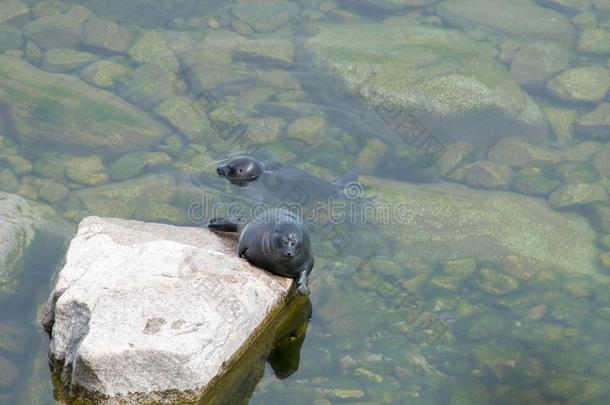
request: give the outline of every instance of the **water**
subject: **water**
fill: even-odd
[[[86,215],[116,216],[183,225],[199,225],[211,216],[205,204],[241,202],[248,208],[254,195],[214,178],[214,165],[236,155],[250,155],[313,173],[328,182],[358,167],[362,176],[343,190],[352,215],[333,222],[319,213],[310,220],[317,263],[310,280],[313,313],[300,352],[299,370],[279,380],[270,366],[250,380],[244,395],[250,404],[326,404],[344,402],[365,404],[608,403],[610,307],[609,287],[610,249],[608,110],[610,79],[610,5],[606,0],[517,2],[464,0],[432,1],[339,1],[297,0],[204,1],[30,1],[0,9],[0,50],[9,49],[0,60],[0,188],[50,206],[73,226]],[[60,237],[29,252],[18,288],[0,297],[0,403],[56,403],[60,397],[46,362],[48,339],[36,324],[36,313],[47,296],[64,248]],[[310,185],[305,189],[268,188],[270,199],[303,203],[309,209],[322,198]],[[47,76],[55,70],[76,78]]]

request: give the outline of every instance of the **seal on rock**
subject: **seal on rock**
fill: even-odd
[[[314,266],[314,257],[308,229],[298,216],[286,209],[277,208],[267,210],[256,215],[248,222],[226,218],[216,218],[210,221],[208,228],[214,231],[231,232],[239,232],[239,240],[237,248],[237,254],[256,266],[281,276],[297,279],[297,291],[302,295],[308,295],[307,279]]]

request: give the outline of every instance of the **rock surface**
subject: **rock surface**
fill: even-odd
[[[595,245],[596,234],[584,218],[576,214],[555,212],[541,199],[503,192],[479,191],[452,184],[415,185],[360,176],[359,181],[366,187],[370,186],[372,191],[366,197],[376,197],[378,202],[393,207],[404,207],[402,218],[382,227],[382,231],[394,237],[398,243],[396,248],[406,259],[443,260],[464,257],[476,257],[480,259],[497,260],[506,255],[518,255],[535,268],[553,268],[553,272],[585,273],[594,277],[599,274],[595,264],[598,251]]]
[[[59,232],[66,229],[60,227],[65,226],[51,209],[42,205],[29,201],[16,195],[0,192],[0,294],[13,290],[17,284],[17,278],[23,269],[23,262],[25,254],[31,250],[37,237],[40,237],[43,232]],[[54,221],[58,228],[53,228]]]
[[[475,26],[492,34],[506,35],[506,36],[536,39],[559,40],[570,39],[574,34],[574,28],[564,16],[556,11],[541,7],[529,0],[515,0],[508,2],[501,0],[450,0],[440,3],[437,7],[437,11],[440,16],[458,28],[471,28]]]
[[[36,68],[21,60],[6,56],[0,56],[0,128],[5,127],[10,134],[13,130],[21,141],[39,146],[49,145],[62,151],[75,147],[100,153],[118,153],[139,150],[154,145],[167,133],[167,129],[146,114],[134,108],[111,93],[91,87],[78,78],[66,75],[48,73]]]
[[[45,328],[52,332],[50,355],[56,365],[63,366],[62,379],[69,389],[81,390],[93,396],[109,395],[102,402],[140,403],[144,401],[190,400],[206,390],[214,378],[225,373],[234,359],[250,345],[252,340],[288,300],[293,280],[276,276],[251,266],[234,255],[233,243],[206,230],[107,218],[89,217],[82,221],[68,251],[66,261],[46,306],[42,321]]]
[[[411,19],[396,18],[382,24],[363,23],[343,25],[324,24],[319,27],[318,33],[306,42],[306,48],[313,53],[314,63],[343,81],[348,91],[356,94],[375,107],[378,115],[401,115],[398,119],[405,119],[407,115],[415,117],[424,129],[448,143],[467,140],[480,145],[490,144],[497,137],[510,136],[518,133],[528,137],[544,138],[548,133],[547,121],[537,104],[521,90],[492,56],[492,50],[456,31],[440,29],[419,25]],[[418,135],[406,133],[406,137]]]

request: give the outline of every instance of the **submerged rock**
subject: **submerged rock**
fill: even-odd
[[[80,42],[82,31],[82,26],[88,15],[83,8],[75,7],[66,14],[52,15],[40,18],[29,23],[23,27],[24,32],[27,38],[33,41],[45,50],[56,48],[76,48]]]
[[[87,19],[83,25],[82,40],[82,44],[88,47],[100,50],[121,53],[125,52],[130,47],[130,35],[127,29],[111,21],[104,20],[93,16]]]
[[[556,76],[547,83],[547,90],[554,96],[564,101],[577,102],[586,102],[597,103],[603,100],[610,89],[610,70],[599,67],[581,67],[568,70]]]
[[[126,403],[191,401],[215,388],[218,380],[237,367],[248,352],[256,350],[267,327],[276,318],[291,296],[293,281],[254,267],[234,254],[233,242],[201,228],[185,228],[109,218],[89,217],[82,221],[67,253],[66,264],[60,272],[43,314],[42,325],[51,333],[50,358],[64,385],[70,391],[77,391],[85,398],[97,398],[99,403]]]
[[[610,103],[602,103],[593,111],[584,115],[577,120],[574,126],[579,135],[587,137],[605,139],[610,138]]]
[[[600,55],[610,55],[610,31],[596,29],[594,30],[587,30],[583,31],[579,39],[578,46],[578,50],[581,52],[590,53]]]
[[[42,68],[48,71],[56,73],[60,73],[73,71],[93,62],[98,59],[98,56],[85,52],[78,51],[73,49],[53,49],[44,53],[43,57]]]
[[[0,54],[10,49],[20,49],[23,43],[23,35],[20,29],[12,26],[0,24]]]
[[[284,0],[241,0],[231,7],[231,12],[235,17],[251,26],[255,31],[262,32],[271,32],[285,25],[297,15],[300,9],[297,4]]]
[[[511,179],[513,173],[510,167],[491,161],[478,161],[468,167],[466,173],[465,182],[470,186],[477,188],[506,190]]]
[[[532,88],[543,88],[546,83],[552,76],[568,67],[569,61],[569,54],[567,50],[557,43],[541,41],[521,47],[512,60],[510,68],[511,77],[522,86]]]
[[[91,87],[78,78],[65,75],[48,73],[38,69],[21,60],[5,56],[0,56],[0,87],[3,91],[0,95],[0,110],[5,114],[0,114],[0,127],[8,127],[22,142],[39,146],[47,146],[63,152],[70,148],[115,154],[144,149],[157,143],[167,133],[167,129],[144,113],[134,108],[111,93]]]
[[[493,57],[493,49],[458,32],[419,25],[410,18],[396,18],[382,24],[362,23],[345,25],[322,24],[315,35],[306,42],[305,46],[312,53],[316,65],[342,80],[349,92],[354,93],[374,106],[378,116],[406,142],[414,142],[423,131],[431,133],[445,144],[466,140],[478,145],[490,145],[496,138],[521,134],[525,137],[545,138],[548,132],[547,121],[538,105],[510,79],[505,69]],[[410,124],[400,124],[410,119]],[[338,97],[334,91],[330,96]]]
[[[30,12],[28,5],[18,0],[5,0],[0,2],[0,24],[4,24],[4,23],[21,26],[28,21]]]
[[[414,185],[362,176],[358,180],[366,187],[372,187],[364,196],[375,197],[378,204],[403,213],[388,225],[378,225],[381,230],[396,239],[396,250],[406,257],[430,260],[441,260],[469,257],[475,257],[480,260],[502,261],[508,255],[522,256],[524,264],[535,269],[542,267],[555,267],[555,272],[582,273],[592,276],[597,274],[595,263],[598,250],[595,244],[596,235],[586,219],[576,214],[555,212],[542,199],[503,192],[480,191],[453,184]]]
[[[548,201],[550,206],[556,209],[561,209],[570,208],[605,201],[606,197],[606,192],[604,188],[596,184],[580,183],[576,183],[574,184],[568,184],[554,191],[550,196]]]
[[[32,253],[32,249],[40,243],[48,243],[48,248],[58,243],[53,235],[65,233],[66,229],[65,225],[50,208],[27,200],[16,195],[0,192],[0,295],[5,293],[14,291],[18,283],[18,278],[24,269],[26,255]],[[44,249],[39,245],[41,255]]]
[[[465,29],[476,27],[491,33],[505,35],[514,38],[544,39],[551,40],[563,40],[570,39],[574,34],[574,28],[564,16],[556,11],[541,7],[529,0],[512,0],[508,3],[504,0],[449,0],[441,3],[437,6],[437,12],[441,17],[457,27]]]

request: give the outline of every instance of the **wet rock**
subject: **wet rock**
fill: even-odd
[[[58,73],[69,72],[80,68],[97,60],[98,56],[92,54],[71,49],[53,49],[45,52],[43,56],[42,68],[50,72]]]
[[[465,181],[469,186],[477,188],[490,189],[504,190],[508,189],[508,185],[513,174],[512,170],[507,166],[490,161],[478,161],[468,167]]]
[[[45,179],[38,190],[38,195],[39,199],[49,203],[56,203],[60,201],[67,196],[70,190],[63,184],[53,180]]]
[[[91,15],[84,23],[82,29],[82,44],[87,47],[91,47],[98,50],[120,53],[126,52],[130,45],[130,35],[127,29],[111,21],[101,19]]]
[[[360,168],[361,167],[364,173],[372,173],[381,161],[383,157],[387,152],[389,148],[385,143],[378,139],[369,139],[358,155],[357,161]]]
[[[364,398],[365,396],[364,392],[360,390],[356,389],[327,389],[322,392],[324,396],[330,399],[341,401],[353,401]]]
[[[482,313],[474,314],[462,320],[456,327],[459,333],[465,335],[468,340],[477,340],[484,339],[496,336],[502,336],[506,331],[509,326],[509,321],[505,318],[500,316],[495,313],[484,312]]]
[[[28,5],[18,0],[5,0],[0,2],[0,24],[8,24],[20,26],[26,23],[29,19],[30,11]]]
[[[20,49],[23,44],[23,35],[20,29],[9,25],[0,24],[0,54],[10,49]]]
[[[420,25],[407,18],[398,18],[380,25],[365,23],[340,25],[326,24],[318,26],[317,33],[304,44],[313,55],[315,64],[345,85],[348,92],[356,94],[369,104],[373,105],[377,114],[396,134],[408,140],[420,135],[422,128],[446,145],[458,141],[468,141],[482,147],[487,146],[498,138],[519,133],[525,137],[544,138],[548,132],[546,120],[537,104],[522,91],[507,74],[505,69],[493,57],[492,49],[456,31],[449,31]],[[411,117],[408,132],[401,123]],[[338,98],[336,91],[328,95]]]
[[[294,62],[295,52],[295,48],[289,40],[270,38],[268,39],[262,39],[250,40],[242,44],[237,45],[233,51],[233,59],[237,61],[243,61],[253,63],[259,66],[270,66],[282,68],[288,68],[292,66]]]
[[[540,0],[539,3],[545,7],[557,9],[559,11],[569,13],[577,13],[586,11],[591,9],[592,5],[592,0]]]
[[[252,266],[234,255],[234,244],[205,229],[177,227],[133,221],[88,217],[82,221],[67,253],[67,261],[59,273],[56,284],[47,302],[42,319],[43,327],[52,334],[49,357],[63,370],[61,378],[68,389],[79,387],[84,396],[105,397],[104,403],[119,401],[126,403],[192,401],[214,381],[235,367],[239,354],[254,348],[254,340],[287,302],[291,293],[292,280],[276,276]]]
[[[74,158],[66,162],[65,174],[70,179],[78,183],[90,186],[96,186],[108,182],[109,178],[101,160],[98,156],[92,155],[91,156]]]
[[[441,3],[436,7],[439,15],[453,25],[459,28],[471,28],[475,26],[493,34],[505,35],[515,38],[558,40],[570,39],[574,33],[573,27],[563,15],[555,11],[540,7],[530,0],[516,0],[509,3],[502,0],[449,0]]]
[[[574,126],[579,135],[586,137],[589,137],[602,139],[606,139],[610,138],[610,103],[601,103],[595,110],[582,116],[576,121]]]
[[[0,190],[8,192],[16,192],[19,187],[19,181],[13,172],[9,169],[5,169],[0,171]]]
[[[24,260],[38,242],[43,241],[48,237],[47,241],[51,247],[55,238],[48,234],[49,231],[60,234],[66,230],[65,225],[50,208],[27,200],[16,195],[0,192],[0,293],[4,294],[14,291],[18,283],[18,279],[24,269]]]
[[[493,269],[483,268],[479,270],[479,271],[475,280],[476,285],[482,290],[491,295],[503,295],[515,291],[519,286],[518,281],[512,277]]]
[[[529,168],[521,172],[518,172],[511,183],[511,188],[520,193],[528,195],[541,196],[547,196],[562,185],[562,184],[559,180],[551,178],[549,175],[539,168]]]
[[[246,23],[256,31],[261,32],[272,32],[285,25],[297,15],[300,9],[296,4],[285,0],[241,0],[230,8],[234,17]]]
[[[82,12],[83,8],[75,7],[66,14],[53,15],[37,19],[25,25],[23,29],[25,36],[45,50],[57,48],[75,48],[79,45],[84,21],[88,18],[88,14]]]
[[[442,270],[446,273],[450,275],[457,276],[461,278],[465,278],[469,276],[476,271],[477,265],[475,258],[461,258],[459,259],[452,259],[443,261],[441,265]]]
[[[545,148],[532,145],[523,140],[515,138],[503,138],[497,142],[487,155],[489,159],[496,162],[510,167],[514,169],[519,169],[534,164],[556,164],[562,159],[558,153]]]
[[[10,360],[0,355],[0,388],[6,389],[12,387],[17,383],[19,376],[19,368],[17,364]]]
[[[123,153],[148,147],[157,143],[168,130],[153,120],[147,115],[135,109],[111,93],[90,87],[77,78],[64,75],[47,73],[15,58],[0,56],[0,87],[4,90],[0,97],[0,108],[9,114],[16,130],[16,134],[20,141],[27,144],[46,145],[52,149],[64,151],[68,148],[78,148],[82,151],[92,150],[98,153]],[[3,123],[2,114],[0,116],[0,127]]]
[[[581,183],[577,183],[575,184],[568,184],[558,189],[551,194],[548,201],[550,206],[556,209],[565,209],[594,203],[604,201],[606,198],[606,192],[604,188],[595,184]]]
[[[171,160],[167,154],[160,152],[147,153],[143,152],[136,152],[124,155],[110,163],[108,167],[108,172],[113,181],[122,181],[132,177],[136,177],[143,172],[146,167],[154,167],[169,163]]]
[[[207,136],[210,136],[214,131],[204,111],[196,110],[197,102],[189,98],[176,96],[166,100],[156,107],[155,113],[181,132],[188,140],[201,142],[205,141]]]
[[[585,298],[590,297],[593,293],[594,287],[586,280],[580,280],[576,279],[567,281],[562,285],[562,291],[564,291],[571,296],[575,298]]]
[[[586,161],[582,162],[567,162],[561,163],[554,167],[554,170],[558,177],[565,183],[594,183],[598,178],[595,169],[591,163],[591,161]]]
[[[130,71],[129,68],[121,64],[106,60],[101,60],[93,63],[81,70],[80,75],[86,82],[94,86],[108,89],[114,87],[114,80]]]
[[[585,102],[596,103],[600,102],[604,99],[610,88],[610,70],[599,67],[581,67],[568,70],[556,76],[547,83],[547,90],[554,96],[564,101],[573,102]]]
[[[436,293],[456,293],[459,289],[463,281],[459,277],[451,276],[432,276],[428,281],[428,289]]]
[[[325,136],[323,130],[326,128],[327,124],[326,118],[322,116],[306,116],[308,117],[299,118],[294,121],[288,126],[287,131],[288,136],[301,141],[308,146],[312,146],[325,140]]]
[[[542,199],[523,196],[513,193],[481,191],[450,183],[423,185],[409,184],[360,176],[359,181],[368,189],[364,197],[375,197],[376,202],[392,207],[405,207],[405,214],[391,224],[379,225],[380,231],[395,240],[398,251],[406,258],[421,258],[441,261],[458,257],[475,257],[480,260],[501,261],[506,255],[518,255],[524,258],[525,263],[536,268],[554,266],[553,276],[568,272],[576,272],[592,276],[599,273],[594,264],[598,251],[595,245],[596,235],[591,226],[582,216],[567,212],[554,212]],[[608,210],[608,227],[610,227],[610,210]]]
[[[138,107],[147,110],[152,110],[160,104],[175,95],[176,91],[176,76],[159,66],[146,64],[140,66],[134,70],[116,79],[115,81],[117,92],[121,97]]]
[[[424,7],[432,4],[437,0],[354,0],[344,0],[340,2],[345,4],[346,7],[365,7],[374,9],[385,12],[390,12],[419,7]]]
[[[566,69],[569,63],[569,55],[567,50],[559,44],[551,42],[538,42],[521,47],[512,59],[510,70],[511,77],[519,84],[527,88],[543,88],[549,79],[554,75]]]
[[[560,145],[565,145],[570,144],[574,136],[573,125],[578,117],[578,112],[571,109],[559,108],[548,106],[544,106],[543,109],[546,116],[553,130],[555,141]]]
[[[522,353],[514,346],[505,346],[494,344],[490,345],[481,345],[474,348],[473,355],[476,368],[480,370],[491,371],[496,377],[501,379],[505,377],[514,370],[524,357]]]
[[[149,31],[129,49],[127,53],[134,61],[145,64],[155,65],[175,74],[179,69],[179,64],[172,49],[170,48],[165,39],[159,32],[153,31]]]
[[[571,20],[572,24],[577,28],[581,30],[594,30],[597,26],[597,20],[596,15],[592,12],[584,12],[574,16]]]
[[[446,150],[437,161],[436,166],[440,175],[446,177],[469,157],[474,149],[473,145],[467,142],[456,142],[449,145]]]
[[[578,42],[578,51],[588,53],[599,55],[610,55],[610,31],[597,29],[595,30],[586,30],[582,32]]]
[[[24,50],[24,54],[27,60],[36,65],[40,64],[42,60],[43,52],[40,48],[35,42],[31,41],[27,41]]]

